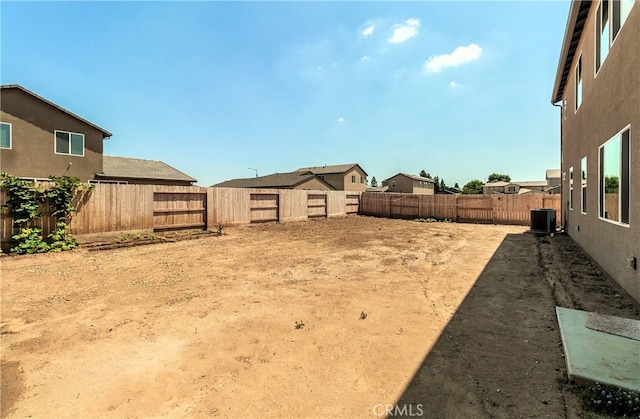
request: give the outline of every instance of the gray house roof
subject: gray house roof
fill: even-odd
[[[99,131],[101,131],[103,135],[103,138],[111,137],[112,135],[110,132],[100,127],[77,115],[48,100],[25,88],[19,85],[15,84],[10,84],[8,85],[0,85],[0,90],[11,89],[16,89],[24,92],[38,99],[59,110],[71,116],[92,127]]]
[[[297,169],[297,172],[310,172],[314,174],[328,174],[343,173],[347,172],[357,166],[366,176],[367,174],[364,170],[360,165],[356,163],[351,164],[333,165],[329,165],[310,167],[301,168]]]
[[[413,180],[427,182],[431,183],[435,183],[435,181],[431,179],[426,177],[422,177],[417,175],[413,175],[404,173],[398,173],[398,174],[392,177],[392,178],[400,175],[403,176],[404,176]]]
[[[197,182],[197,180],[176,169],[161,161],[122,157],[110,156],[103,156],[103,172],[98,174],[99,177],[120,178],[153,179],[182,181]]]
[[[311,179],[315,179],[328,187],[326,188],[333,190],[334,188],[314,174],[307,171],[308,172],[295,171],[297,172],[281,173],[277,173],[259,177],[235,179],[226,181],[211,186],[214,187],[250,188],[292,188]]]

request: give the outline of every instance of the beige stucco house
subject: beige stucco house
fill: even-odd
[[[640,302],[640,271],[637,266],[640,250],[640,5],[632,0],[615,1],[575,1],[571,4],[552,94],[551,102],[559,107],[561,124],[561,160],[563,216],[565,230],[636,302]]]
[[[1,85],[0,90],[0,171],[25,179],[46,180],[50,175],[76,177],[83,182],[100,183],[133,183],[175,185],[192,185],[196,180],[163,162],[150,160],[103,156],[103,141],[113,136],[110,132],[19,85]]]
[[[332,186],[335,190],[354,191],[362,192],[366,190],[367,186],[367,174],[360,165],[355,164],[330,165],[301,168],[296,172],[310,172]]]
[[[383,181],[383,184],[387,186],[386,192],[407,193],[416,194],[435,195],[435,181],[429,178],[402,173],[399,173]]]

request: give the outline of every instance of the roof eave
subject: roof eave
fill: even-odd
[[[582,20],[578,20],[581,15],[588,11],[591,5],[591,0],[584,1],[574,0],[572,2],[566,26],[561,52],[558,63],[551,100],[551,103],[554,104],[561,100],[564,90],[568,75],[568,69],[571,66],[576,49],[571,50],[571,44],[580,38],[584,25],[585,16]]]
[[[37,94],[27,89],[20,85],[14,84],[10,84],[8,85],[2,85],[2,88],[11,88],[18,89],[40,100],[61,111],[71,116],[92,127],[99,131],[103,133],[103,139],[108,139],[114,135],[106,130],[77,115],[60,106]]]

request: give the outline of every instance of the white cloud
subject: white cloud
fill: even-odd
[[[450,87],[454,87],[458,86],[458,85],[455,81],[451,81],[449,84]]]
[[[361,60],[364,61],[369,60],[369,57],[365,55],[361,57]]]
[[[366,37],[368,37],[372,35],[375,29],[375,24],[372,24],[366,28],[362,31],[362,35]]]
[[[418,34],[418,30],[420,26],[420,20],[413,18],[405,20],[407,21],[403,24],[396,24],[394,27],[394,32],[392,37],[387,41],[390,43],[403,43],[409,39],[414,37]]]
[[[436,73],[441,71],[443,68],[461,65],[461,64],[476,60],[482,55],[482,48],[476,44],[471,43],[467,46],[461,46],[457,48],[450,54],[444,54],[430,57],[424,64],[424,69],[427,71]]]
[[[342,117],[339,117],[337,120],[338,123],[344,123],[345,121],[346,120]]]

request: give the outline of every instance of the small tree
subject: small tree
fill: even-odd
[[[441,178],[440,183],[440,191],[444,191],[444,190],[447,186],[443,178],[442,180]]]
[[[377,187],[378,185],[378,183],[374,175],[371,180],[371,187]]]
[[[465,184],[463,188],[462,193],[467,194],[482,194],[483,192],[483,188],[484,184],[481,180],[475,179],[474,179]]]
[[[489,175],[487,182],[495,182],[499,181],[510,182],[511,180],[510,176],[505,174],[504,174],[493,173]]]
[[[420,171],[419,176],[422,177],[429,178],[429,175],[424,169]]]
[[[459,184],[456,182],[454,186],[455,188],[459,189]]]

